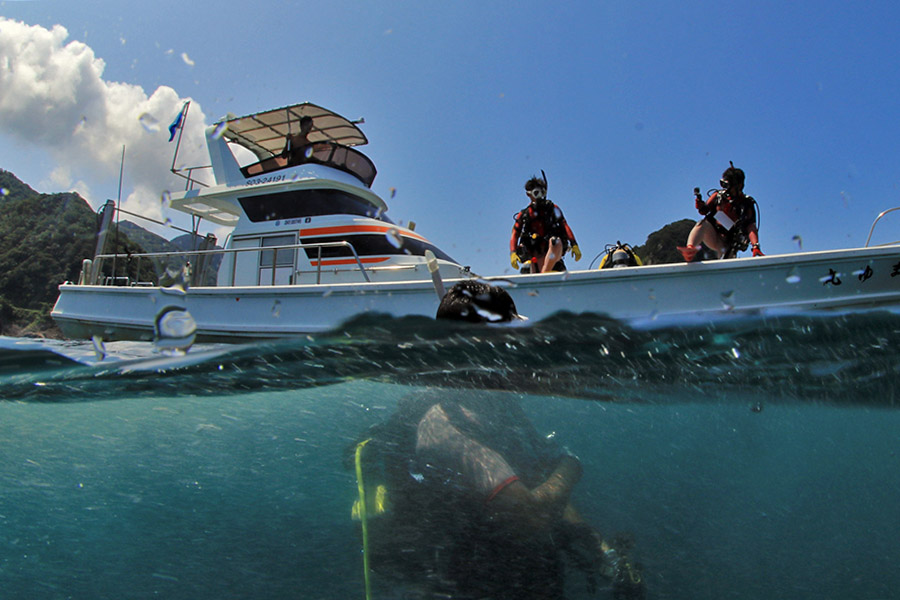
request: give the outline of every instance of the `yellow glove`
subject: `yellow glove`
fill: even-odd
[[[519,267],[520,258],[518,256],[516,252],[512,252],[510,258],[510,260],[511,264],[514,269],[518,269]]]
[[[575,259],[575,261],[579,261],[582,257],[582,254],[577,244],[576,244],[571,247],[571,253],[572,255]]]

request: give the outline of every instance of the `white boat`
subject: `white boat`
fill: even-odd
[[[160,326],[181,327],[200,341],[243,341],[274,338],[330,330],[363,313],[435,317],[442,289],[475,275],[413,229],[395,224],[386,216],[387,204],[370,189],[377,171],[371,161],[356,148],[368,142],[358,125],[322,107],[305,103],[218,122],[206,131],[215,185],[200,185],[191,169],[180,172],[187,180],[186,191],[171,196],[171,208],[193,215],[195,233],[201,220],[234,227],[221,250],[209,238],[192,252],[106,255],[104,238],[116,206],[108,201],[96,255],[85,261],[79,283],[63,282],[52,315],[66,337],[77,338],[152,340],[160,337]],[[900,244],[866,247],[725,260],[480,278],[508,290],[520,314],[537,321],[560,311],[598,313],[637,324],[744,314],[895,308],[900,305]],[[245,147],[257,160],[241,166],[230,147]],[[303,117],[311,117],[313,126],[305,141],[296,137]]]

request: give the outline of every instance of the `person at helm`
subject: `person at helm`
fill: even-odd
[[[720,182],[721,189],[713,191],[704,203],[698,189],[695,187],[695,206],[699,213],[703,216],[692,229],[687,240],[687,245],[678,247],[686,262],[692,262],[699,251],[701,243],[717,253],[719,258],[734,258],[738,251],[744,251],[750,245],[753,256],[765,256],[759,247],[756,201],[743,193],[745,174],[741,169],[733,167],[733,163],[723,172]]]
[[[562,259],[566,251],[570,250],[576,261],[580,260],[582,255],[574,236],[560,208],[547,198],[547,183],[545,178],[532,177],[525,184],[525,190],[530,200],[530,204],[515,215],[510,242],[511,264],[513,268],[518,269],[519,263],[523,263],[522,273],[559,271],[567,270]]]

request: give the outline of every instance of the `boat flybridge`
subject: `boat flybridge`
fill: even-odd
[[[73,338],[155,340],[237,341],[266,339],[330,330],[361,313],[434,317],[445,287],[474,276],[410,226],[396,225],[385,215],[387,204],[370,189],[376,173],[373,163],[356,148],[368,142],[359,125],[315,104],[304,103],[218,122],[206,130],[214,184],[201,184],[193,169],[174,170],[188,181],[184,192],[172,195],[170,207],[193,216],[195,235],[202,220],[234,228],[220,249],[211,235],[187,251],[138,254],[106,251],[113,213],[131,214],[106,203],[94,259],[85,259],[78,283],[63,283],[52,316],[66,336]],[[866,247],[746,258],[534,274],[516,274],[486,279],[508,291],[519,314],[535,321],[561,311],[598,313],[631,323],[656,324],[745,315],[821,311],[896,310],[900,304],[900,243]],[[249,161],[239,162],[234,153],[249,155]]]
[[[202,220],[233,228],[222,249],[215,248],[216,238],[207,235],[189,252],[128,254],[107,253],[113,213],[144,218],[118,209],[108,200],[95,258],[86,262],[78,284],[64,283],[52,315],[66,336],[75,338],[152,339],[158,334],[158,310],[165,307],[189,311],[200,339],[266,338],[331,328],[356,314],[370,310],[386,311],[384,298],[401,306],[400,311],[434,315],[439,301],[434,283],[470,277],[469,271],[409,226],[397,225],[386,214],[388,205],[370,189],[377,173],[373,162],[356,148],[369,142],[358,124],[315,104],[304,103],[249,115],[225,119],[206,129],[211,166],[175,170],[187,183],[185,191],[171,194],[170,208],[192,215],[195,235]],[[197,174],[211,167],[215,183],[203,184]],[[241,166],[233,148],[254,159]],[[424,287],[431,293],[421,297],[408,291]]]

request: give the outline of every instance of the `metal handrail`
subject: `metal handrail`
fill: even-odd
[[[343,247],[349,249],[367,284],[370,280],[366,267],[362,263],[357,252],[352,244],[346,241],[336,241],[307,244],[302,243],[290,245],[243,248],[186,251],[182,252],[176,251],[127,254],[103,254],[95,256],[94,261],[102,265],[103,260],[125,257],[138,260],[137,267],[140,273],[140,259],[163,259],[169,257],[198,256],[222,254],[236,254],[240,252],[261,252],[269,250],[273,250],[273,282],[278,250],[291,250],[316,248],[318,254],[316,283],[320,285],[322,265],[321,261],[323,248]],[[233,261],[231,282],[233,286],[235,276],[236,261]],[[293,271],[297,272],[296,259],[293,265]]]
[[[864,247],[868,247],[875,227],[879,220],[887,214],[894,211],[900,210],[900,207],[893,207],[895,208],[888,209],[880,213],[873,222]]]

